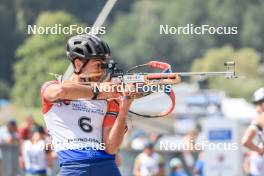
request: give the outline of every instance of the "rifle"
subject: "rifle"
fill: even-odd
[[[117,63],[112,60],[111,60],[107,63],[102,65],[102,68],[107,70],[107,72],[105,76],[101,80],[101,82],[105,80],[110,78],[111,82],[116,83],[123,83],[128,84],[139,83],[143,83],[149,85],[156,84],[154,85],[167,84],[171,85],[180,83],[181,81],[181,77],[192,76],[208,76],[206,77],[215,76],[224,76],[229,79],[233,78],[237,78],[235,71],[235,62],[233,61],[225,62],[224,65],[227,69],[225,71],[215,72],[177,72],[173,73],[171,70],[171,66],[168,64],[163,62],[155,61],[151,61],[145,64],[135,66],[125,72],[117,67]],[[151,68],[163,70],[162,73],[132,73],[130,72],[137,69],[141,67],[149,67]]]
[[[83,82],[82,84],[93,86],[95,85],[98,86],[107,84],[109,86],[115,86],[119,85],[122,87],[129,85],[133,87],[132,91],[142,93],[142,96],[132,98],[140,98],[143,96],[146,96],[154,92],[159,92],[160,88],[160,85],[164,85],[162,91],[170,97],[171,103],[171,107],[157,115],[145,115],[130,111],[129,112],[138,116],[145,117],[149,118],[162,117],[166,116],[172,112],[175,106],[175,95],[171,87],[173,85],[177,84],[181,82],[181,77],[200,76],[205,76],[209,77],[216,76],[223,76],[228,79],[237,78],[235,70],[235,61],[224,62],[225,71],[215,72],[172,72],[169,64],[163,62],[155,61],[151,61],[145,64],[135,66],[131,68],[126,72],[121,69],[117,67],[117,63],[110,59],[109,62],[102,64],[100,68],[106,69],[105,75],[100,79],[99,83],[95,83],[87,81]],[[140,67],[150,67],[148,68],[163,70],[159,73],[131,73]],[[79,75],[85,79],[90,78],[97,76],[98,75]],[[121,89],[121,92],[125,90]]]

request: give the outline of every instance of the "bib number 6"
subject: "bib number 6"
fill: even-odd
[[[83,116],[78,120],[78,124],[81,129],[82,130],[87,133],[91,132],[93,129],[93,128],[91,124],[91,118]]]

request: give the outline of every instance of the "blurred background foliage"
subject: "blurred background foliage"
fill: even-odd
[[[236,50],[230,46],[225,46],[221,48],[214,48],[207,51],[202,58],[198,58],[193,62],[192,67],[192,71],[208,70],[209,71],[220,71],[224,70],[224,65],[222,64],[226,61],[231,60],[235,61],[236,65],[236,71],[239,77],[240,78],[236,79],[216,78],[212,77],[208,78],[208,87],[215,89],[220,89],[225,91],[229,96],[236,97],[243,97],[249,99],[251,98],[252,94],[255,90],[263,85],[263,76],[260,71],[258,67],[259,65],[260,57],[254,49],[250,48],[243,48]]]
[[[26,39],[22,45],[17,49],[16,56],[19,58],[24,58],[14,63],[14,76],[15,84],[13,88],[11,93],[13,99],[19,104],[29,105],[30,106],[35,105],[40,106],[40,102],[39,98],[40,92],[40,88],[44,80],[55,79],[48,73],[58,73],[63,74],[68,65],[69,64],[65,58],[65,45],[69,36],[61,35],[54,35],[50,34],[48,35],[32,35]],[[40,15],[36,21],[36,26],[52,26],[56,24],[60,24],[63,26],[68,26],[72,24],[76,24],[81,25],[74,17],[64,12],[45,12]]]
[[[155,59],[168,62],[173,66],[174,71],[215,71],[223,69],[223,62],[227,60],[235,60],[237,64],[237,72],[245,77],[234,81],[220,78],[209,79],[208,88],[224,89],[231,96],[249,98],[256,87],[263,86],[263,70],[264,36],[262,32],[264,28],[264,1],[258,0],[184,0],[147,0],[125,1],[119,0],[106,22],[106,33],[103,37],[109,44],[113,52],[113,57],[125,68]],[[2,0],[0,4],[0,23],[1,27],[0,58],[0,97],[11,98],[16,102],[28,106],[40,106],[39,90],[42,83],[46,80],[54,79],[49,75],[50,72],[62,74],[69,63],[66,59],[65,52],[65,45],[69,36],[61,35],[26,35],[27,25],[32,24],[51,26],[56,23],[66,26],[72,24],[79,24],[85,26],[91,26],[106,0],[95,1],[89,0],[58,0],[54,1],[48,0],[18,0],[14,1]],[[238,35],[159,35],[160,24],[172,26],[185,26],[190,23],[199,26],[205,24],[216,26],[238,26]]]

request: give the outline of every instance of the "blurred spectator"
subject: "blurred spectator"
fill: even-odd
[[[7,122],[6,125],[0,127],[0,144],[18,144],[19,140],[18,142],[17,130],[17,126],[16,121],[12,120],[11,120]],[[0,176],[2,176],[3,172],[2,163],[2,152],[0,148]]]
[[[2,164],[2,152],[0,148],[0,176],[2,176],[3,171]]]
[[[164,169],[162,157],[157,153],[155,151],[154,153],[153,144],[149,142],[149,143],[146,144],[144,148],[144,151],[137,156],[135,160],[133,173],[134,175],[135,176],[160,176],[164,175]]]
[[[248,163],[248,170],[249,174],[257,176],[262,175],[264,175],[264,163],[263,159],[264,149],[263,150],[264,135],[264,88],[259,88],[259,89],[255,91],[252,97],[252,103],[254,103],[256,107],[256,111],[258,114],[252,121],[251,123],[244,134],[241,141],[244,146],[248,148],[251,152],[247,160],[243,161],[247,163]],[[255,141],[256,137],[258,137],[258,141],[259,143],[258,145]],[[244,169],[246,164],[244,162]]]
[[[117,166],[119,167],[120,166],[122,161],[121,158],[120,154],[118,152],[115,157],[115,161]]]
[[[16,144],[18,143],[17,126],[16,122],[15,120],[11,120],[7,122],[7,124],[1,127],[0,128],[0,145],[1,143],[4,144]]]
[[[172,160],[171,158],[170,164],[171,172],[170,176],[188,176],[188,175],[182,168],[182,163],[180,159],[178,158],[173,158]]]
[[[148,138],[147,138],[144,136],[140,136],[132,140],[131,144],[131,148],[135,150],[143,150],[145,145],[149,142]]]
[[[187,151],[183,151],[182,154],[182,159],[185,163],[186,166],[189,171],[192,171],[194,169],[195,161],[195,160],[191,151],[185,150]]]
[[[202,150],[199,154],[198,159],[195,164],[194,171],[193,171],[195,176],[205,176],[204,171],[204,161],[203,156],[203,152]]]
[[[197,137],[198,131],[194,128],[190,129],[185,135],[184,138],[184,142],[185,148],[188,150],[185,150],[182,152],[183,160],[185,163],[188,170],[191,171],[194,169],[195,160],[192,153],[193,152],[195,151],[195,142]]]
[[[21,148],[20,165],[24,170],[25,168],[26,176],[46,176],[47,174],[47,170],[48,166],[51,166],[51,163],[48,163],[50,156],[50,151],[48,151],[46,147],[45,136],[45,132],[42,126],[35,126],[32,132],[32,136],[30,140],[26,140],[21,144]]]
[[[56,152],[52,146],[52,139],[47,128],[44,129],[46,136],[45,134],[44,139],[46,144],[46,148],[48,151],[49,152],[47,156],[48,157],[47,160],[48,166],[47,171],[47,175],[50,176],[54,176],[59,174],[60,169],[59,164],[58,157]],[[34,126],[37,126],[36,122]],[[33,128],[34,130],[34,127]]]
[[[23,140],[26,140],[30,139],[31,135],[32,135],[31,132],[33,127],[35,123],[34,119],[32,115],[28,115],[30,116],[27,116],[24,122],[19,126],[18,130],[19,138]]]
[[[156,143],[161,136],[161,134],[160,136],[157,132],[153,131],[152,131],[149,136],[149,140],[153,143]]]
[[[257,152],[253,151],[248,151],[250,152],[246,153],[244,161],[243,166],[245,173],[249,176],[263,176],[264,174],[264,158],[263,156],[258,154]]]
[[[184,137],[184,143],[186,147],[189,151],[193,151],[194,150],[194,146],[197,134],[196,129],[192,129],[188,131]]]

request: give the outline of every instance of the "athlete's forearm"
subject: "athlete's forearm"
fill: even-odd
[[[66,83],[56,84],[50,86],[45,90],[44,95],[45,98],[50,101],[55,101],[61,99],[67,99],[72,100],[80,98],[92,98],[94,95],[93,91],[91,86],[85,85],[81,85],[77,83],[69,82]]]
[[[82,85],[77,83],[71,82],[65,82],[67,83],[56,84],[49,87],[48,87],[46,91],[45,89],[44,96],[47,100],[52,101],[52,102],[60,99],[64,99],[73,100],[81,98],[89,99],[93,98],[95,94],[93,89],[91,85]],[[120,96],[120,94],[116,92],[99,92],[97,98],[98,99],[103,99],[116,98]]]
[[[116,120],[110,131],[108,136],[105,141],[106,145],[106,152],[110,153],[111,154],[115,154],[117,153],[120,146],[122,142],[126,129],[126,118],[128,111],[126,110],[121,110],[118,115]]]
[[[77,83],[65,83],[61,85],[61,93],[59,97],[61,99],[70,99],[87,98],[91,98],[95,95],[94,94],[91,86],[87,85],[81,85]]]

